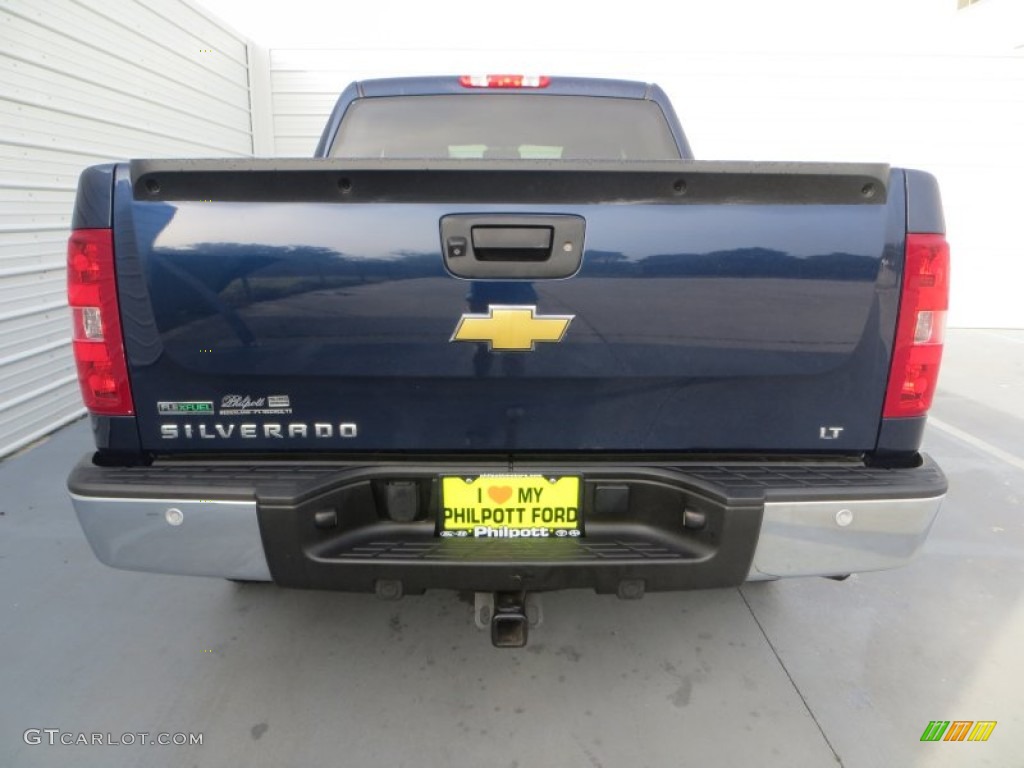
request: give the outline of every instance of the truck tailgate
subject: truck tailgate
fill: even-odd
[[[115,248],[124,337],[142,447],[157,452],[313,450],[326,451],[569,451],[862,452],[876,445],[896,318],[906,216],[901,172],[878,166],[664,163],[614,168],[600,164],[431,164],[402,168],[313,161],[120,165],[115,183]],[[580,217],[584,232],[582,264],[573,275],[559,279],[461,279],[447,270],[441,221],[452,216],[530,218]],[[539,338],[532,351],[496,351],[481,339],[452,340],[464,315],[485,317],[495,309],[532,307],[536,318],[569,318],[561,340]]]

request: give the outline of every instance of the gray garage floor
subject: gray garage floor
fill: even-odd
[[[210,580],[117,572],[95,562],[65,497],[62,483],[70,465],[91,448],[87,424],[77,423],[0,467],[0,766],[585,766],[736,766],[1024,766],[1024,332],[951,332],[943,383],[925,445],[951,478],[951,492],[921,558],[903,570],[854,577],[842,583],[811,579],[645,598],[636,604],[574,591],[545,597],[546,621],[524,651],[497,651],[472,628],[470,608],[447,593],[384,604],[369,596],[298,592]],[[25,729],[58,729],[63,733],[202,733],[202,746],[102,746],[25,744]],[[986,743],[920,743],[929,720],[997,720],[998,726]]]

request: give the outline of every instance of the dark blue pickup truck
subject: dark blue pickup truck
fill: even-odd
[[[97,445],[67,480],[76,512],[98,559],[117,568],[277,582],[281,586],[375,592],[388,599],[439,587],[477,593],[478,616],[499,646],[525,643],[531,594],[581,587],[635,599],[647,591],[718,587],[788,576],[834,576],[901,565],[920,548],[947,489],[943,473],[919,448],[939,369],[948,289],[949,254],[937,185],[929,174],[881,165],[696,161],[667,98],[656,86],[625,81],[509,76],[375,80],[349,85],[333,110],[313,160],[141,160],[89,168],[81,175],[68,258],[75,355]]]

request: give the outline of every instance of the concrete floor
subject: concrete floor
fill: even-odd
[[[88,548],[63,490],[68,469],[91,445],[86,423],[73,425],[0,467],[0,766],[522,766],[826,766],[867,767],[1024,766],[1024,332],[951,331],[943,380],[925,445],[948,473],[952,490],[921,556],[907,568],[834,582],[818,579],[753,584],[733,589],[650,596],[635,604],[579,591],[545,596],[546,621],[524,651],[495,650],[472,626],[471,609],[448,592],[386,604],[369,596],[300,592],[202,579],[118,572],[99,565]],[[202,746],[60,746],[26,745],[22,734],[29,728],[91,733],[202,732]],[[920,736],[930,720],[998,720],[986,743],[920,743]]]

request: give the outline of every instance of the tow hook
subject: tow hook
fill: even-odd
[[[475,619],[478,628],[485,630],[489,628],[492,644],[499,648],[521,648],[527,644],[530,627],[537,627],[542,623],[543,615],[539,595],[535,593],[515,592],[476,592],[474,601]]]

